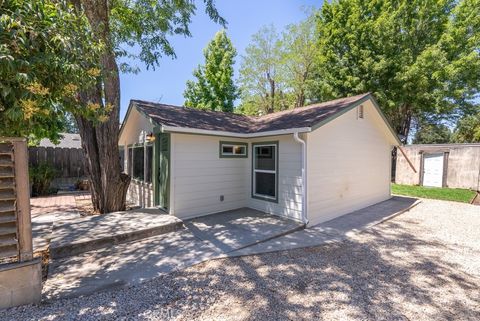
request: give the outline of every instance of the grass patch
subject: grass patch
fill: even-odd
[[[462,189],[442,188],[434,187],[414,186],[406,185],[392,184],[392,193],[395,194],[416,197],[432,199],[444,200],[461,202],[468,203],[472,200],[476,193],[473,191],[466,189]]]

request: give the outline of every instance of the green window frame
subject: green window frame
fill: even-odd
[[[252,144],[252,176],[251,197],[257,199],[278,203],[279,167],[279,145],[278,141],[271,141],[267,142],[258,142]],[[274,175],[274,182],[273,191],[274,195],[272,195],[272,187],[270,187],[270,193],[262,193],[257,190],[259,181],[263,181],[267,183],[271,180],[271,175]],[[262,157],[267,159],[274,157],[274,169],[266,168],[263,163],[263,167],[260,161]],[[260,148],[265,147],[263,150]]]
[[[134,144],[128,145],[127,172],[133,180],[150,184],[152,183],[153,175],[153,143],[139,144]],[[136,158],[140,158],[139,157],[141,153],[141,162],[136,162]],[[152,159],[148,159],[149,156]]]
[[[248,143],[242,142],[220,141],[219,144],[219,157],[222,158],[248,158]]]

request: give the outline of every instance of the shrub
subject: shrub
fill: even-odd
[[[29,170],[30,180],[32,188],[32,195],[35,196],[48,195],[51,191],[50,186],[52,182],[56,175],[56,170],[52,166],[45,163],[42,163],[35,166],[31,166]]]

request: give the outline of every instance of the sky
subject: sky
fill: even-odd
[[[195,68],[204,61],[203,50],[221,26],[212,22],[204,12],[203,1],[197,0],[198,13],[193,18],[190,27],[193,37],[187,38],[180,36],[173,36],[169,39],[176,52],[177,58],[164,57],[160,62],[160,66],[153,70],[147,70],[141,63],[135,62],[141,69],[138,74],[121,74],[121,119],[123,119],[131,99],[138,99],[177,105],[182,105],[184,101],[183,96],[186,80],[193,79],[192,73]],[[238,77],[238,71],[242,55],[250,42],[251,36],[259,30],[262,26],[272,24],[280,31],[288,24],[299,22],[306,17],[305,8],[318,7],[322,4],[322,0],[216,0],[218,12],[228,21],[227,32],[238,53],[235,66],[236,77]]]

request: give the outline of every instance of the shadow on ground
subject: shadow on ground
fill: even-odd
[[[349,240],[316,248],[298,249],[261,255],[210,261],[141,285],[86,297],[55,301],[39,306],[7,310],[5,315],[14,319],[37,319],[43,317],[50,320],[91,318],[100,319],[132,318],[137,319],[174,319],[275,320],[306,319],[325,320],[338,319],[375,320],[454,320],[477,320],[480,313],[480,279],[466,272],[465,267],[446,259],[447,255],[463,250],[453,243],[442,242],[432,236],[433,232],[412,214],[379,225]],[[130,253],[140,259],[150,253]],[[472,240],[472,244],[478,252],[478,240]]]

